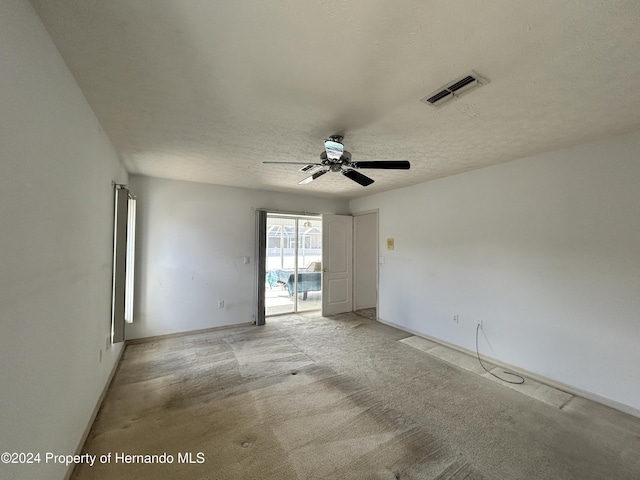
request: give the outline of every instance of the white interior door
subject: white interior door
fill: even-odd
[[[352,294],[353,260],[352,256],[353,244],[353,220],[352,216],[324,214],[323,219],[322,235],[323,241],[323,248],[322,252],[323,260],[322,264],[323,268],[322,283],[323,287],[322,304],[322,315],[326,316],[353,311]]]

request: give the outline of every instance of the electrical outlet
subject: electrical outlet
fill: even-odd
[[[478,320],[478,323],[477,324],[481,331],[483,328],[483,322],[482,320]]]
[[[223,309],[224,307],[224,300],[219,300],[218,303],[218,308]]]
[[[459,323],[459,317],[457,314],[453,316],[453,322],[455,323]]]

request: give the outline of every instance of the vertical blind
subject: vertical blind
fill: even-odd
[[[113,343],[123,342],[125,335],[125,322],[131,323],[133,318],[134,271],[135,253],[135,237],[136,201],[130,194],[129,190],[124,185],[115,185],[114,239],[113,270],[112,299],[111,336]]]
[[[129,196],[128,201],[127,224],[126,255],[126,274],[125,297],[125,309],[124,320],[128,323],[133,323],[134,279],[135,253],[135,233],[136,211],[136,199]]]

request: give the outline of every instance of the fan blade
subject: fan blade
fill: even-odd
[[[384,169],[402,169],[406,170],[410,169],[410,162],[405,160],[388,160],[386,161],[363,161],[351,162],[351,166],[357,168]]]
[[[344,169],[340,172],[347,177],[363,186],[367,186],[375,182],[374,180],[352,169]]]
[[[322,164],[319,164],[316,163],[312,164],[307,164],[298,170],[301,172],[306,173],[314,173],[323,168]]]
[[[299,182],[297,183],[300,185],[307,184],[314,180],[323,175],[329,171],[327,168],[326,170],[322,170],[315,173],[308,177],[307,177]]]
[[[266,164],[286,164],[305,165],[323,165],[319,163],[314,163],[310,164],[309,162],[298,162],[278,161],[264,161],[261,163]]]

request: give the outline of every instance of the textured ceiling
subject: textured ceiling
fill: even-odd
[[[415,0],[308,0],[31,0],[35,8],[130,173],[234,186],[352,198],[405,186],[591,140],[640,129],[640,1],[539,0],[433,1]],[[329,174],[304,187],[296,183],[306,176],[293,165],[262,165],[262,160],[316,162],[323,148],[323,138],[341,132],[354,160],[407,159],[413,164],[410,171],[362,170],[376,182],[365,188],[338,174]],[[422,104],[419,99],[473,69],[491,82],[438,109]]]

